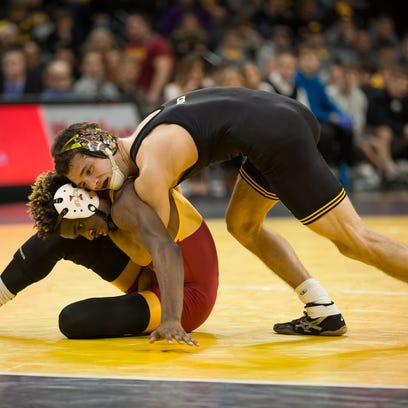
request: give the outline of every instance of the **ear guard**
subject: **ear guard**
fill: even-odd
[[[72,219],[87,218],[96,213],[99,205],[99,196],[94,192],[85,190],[85,189],[74,187],[72,184],[68,183],[59,188],[54,195],[53,204],[59,215],[59,221],[57,224],[61,223],[62,218]]]

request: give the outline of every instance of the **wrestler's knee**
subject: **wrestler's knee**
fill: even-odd
[[[349,245],[351,244],[347,242],[332,240],[334,241],[332,241],[337,248],[340,253],[345,256],[350,258],[357,259],[359,258],[358,252],[359,252],[356,246],[352,245]]]
[[[67,306],[60,312],[59,319],[59,328],[61,332],[65,336],[70,339],[81,338],[83,337],[82,333],[83,325],[81,314],[77,309],[75,303]]]
[[[363,228],[355,231],[353,235],[344,235],[343,239],[338,239],[332,240],[341,254],[352,259],[359,260],[365,262],[370,262],[375,255],[375,250],[373,250],[377,244],[376,239],[376,234],[372,234],[368,229]]]
[[[246,220],[239,217],[229,218],[227,215],[226,219],[226,223],[228,232],[233,236],[240,242],[245,244],[246,243],[250,243],[254,235],[259,228],[259,225],[249,220]]]

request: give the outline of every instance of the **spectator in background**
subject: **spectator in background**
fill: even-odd
[[[308,39],[309,34],[318,33],[322,32],[325,16],[325,10],[321,3],[316,0],[299,0],[293,3],[293,24],[296,37],[304,41]]]
[[[19,29],[17,25],[13,23],[3,21],[0,27],[0,56],[4,50],[11,48],[19,47],[21,43],[20,40],[20,33]]]
[[[7,20],[18,27],[19,35],[19,43],[22,45],[30,41],[37,41],[41,42],[49,34],[52,29],[52,23],[50,18],[46,11],[46,3],[42,0],[29,1],[25,0],[14,0],[1,3],[8,3],[6,6],[6,10]]]
[[[104,26],[97,26],[90,31],[86,38],[85,42],[82,47],[83,51],[97,51],[103,54],[107,52],[112,49],[117,48],[117,43],[116,39],[114,35],[110,29]]]
[[[334,167],[338,167],[342,162],[352,166],[354,160],[353,153],[352,121],[349,115],[345,114],[330,98],[327,92],[326,85],[320,78],[318,74],[320,67],[320,61],[318,55],[318,50],[303,43],[299,50],[298,65],[298,70],[295,77],[295,84],[300,87],[304,88],[306,92],[310,108],[317,118],[321,126],[321,135],[318,147],[328,164]]]
[[[285,25],[278,25],[274,27],[274,28],[270,37],[269,37],[264,41],[256,52],[255,56],[255,60],[260,70],[263,77],[267,78],[272,71],[273,73],[273,69],[270,69],[270,61],[274,59],[279,53],[283,51],[293,49],[293,33],[290,27]]]
[[[218,46],[214,52],[219,58],[221,65],[228,66],[234,65],[239,67],[246,61],[251,59],[250,56],[244,46],[241,32],[239,31],[237,27],[232,26],[225,29],[224,33]]]
[[[395,24],[391,16],[385,13],[381,13],[373,19],[371,21],[371,25],[370,29],[373,40],[373,44],[375,49],[379,46],[381,42],[387,42],[391,44],[398,51],[400,46],[400,41],[397,33]]]
[[[72,70],[73,76],[75,80],[79,78],[80,74],[80,68],[78,63],[77,62],[78,60],[76,52],[70,48],[65,46],[61,46],[57,48],[56,49],[55,51],[52,55],[54,60],[63,60],[67,62],[72,68]]]
[[[326,35],[325,33],[326,42],[331,54],[339,60],[347,62],[353,61],[355,53],[355,46],[357,35],[357,28],[354,22],[349,16],[345,18],[341,18],[334,26],[327,30]]]
[[[385,79],[385,88],[381,90],[373,96],[369,102],[367,120],[371,136],[361,147],[362,151],[365,156],[379,172],[383,180],[383,187],[386,189],[400,186],[401,180],[406,186],[408,181],[406,171],[398,168],[396,159],[408,159],[408,71],[403,67],[398,65],[391,68],[390,72]]]
[[[58,48],[68,48],[76,52],[80,47],[82,39],[79,33],[75,28],[74,23],[74,19],[69,8],[65,6],[59,6],[52,14],[54,26],[51,32],[44,41],[44,47],[49,53],[54,54]]]
[[[372,87],[378,89],[376,90],[380,90],[385,87],[385,83],[391,74],[391,69],[394,64],[390,64],[390,61],[386,60],[382,61],[380,60],[371,75],[370,82]]]
[[[134,13],[127,16],[125,27],[125,34],[126,40],[123,48],[125,52],[135,56],[139,59],[141,68],[140,74],[137,85],[146,92],[146,99],[150,109],[162,103],[162,95],[164,87],[170,80],[173,74],[174,62],[173,51],[169,42],[162,36],[153,31],[148,17],[140,13]]]
[[[0,92],[2,99],[9,100],[18,100],[28,96],[38,95],[42,90],[41,83],[41,79],[36,76],[27,69],[27,65],[23,49],[17,47],[3,51],[1,62],[0,83]]]
[[[187,14],[193,15],[200,25],[205,31],[209,31],[211,24],[211,17],[207,8],[212,8],[211,4],[205,7],[199,3],[207,3],[205,2],[198,2],[195,0],[177,0],[164,9],[161,16],[159,18],[159,29],[161,34],[167,36],[171,35],[179,28],[184,17]]]
[[[245,50],[246,55],[248,55],[250,60],[253,60],[255,57],[257,52],[263,43],[263,39],[252,22],[249,18],[241,18],[235,25],[241,39],[243,49]]]
[[[222,70],[219,77],[219,82],[215,84],[215,86],[234,87],[245,87],[245,79],[242,72],[240,66],[231,65],[229,66],[225,66]]]
[[[362,89],[366,96],[369,102],[373,95],[379,91],[378,87],[374,85],[373,80],[373,76],[376,72],[373,66],[362,63],[360,67],[360,73],[359,78],[360,88]]]
[[[265,91],[270,92],[272,91],[272,87],[269,83],[262,80],[261,72],[255,62],[251,61],[246,61],[243,65],[241,69],[242,74],[244,78],[244,84],[246,88],[261,90]]]
[[[46,56],[43,52],[40,46],[37,42],[33,41],[29,41],[23,45],[24,54],[26,59],[27,69],[31,72],[37,77],[41,77],[45,66],[46,60]]]
[[[373,46],[373,40],[369,29],[361,28],[357,30],[355,37],[353,61],[355,63],[364,64],[365,66],[376,67],[378,60],[376,52]]]
[[[340,107],[340,109],[351,117],[353,125],[352,129],[355,148],[356,153],[361,152],[364,148],[366,144],[368,135],[367,136],[366,118],[368,107],[368,99],[366,95],[360,87],[360,66],[353,63],[338,65],[338,80],[327,86],[327,91],[332,100]],[[357,164],[353,167],[352,178],[353,189],[358,190],[371,190],[378,187],[379,183],[379,178],[376,174],[372,166],[365,160],[360,160],[367,157],[359,155]]]
[[[105,70],[103,56],[99,51],[87,51],[83,54],[80,66],[81,75],[74,85],[74,91],[82,98],[88,99],[109,100],[115,100],[119,98],[119,92],[115,84],[106,80]]]
[[[328,69],[327,74],[326,80],[324,81],[327,87],[332,86],[330,85],[337,86],[338,86],[341,81],[342,81],[344,72],[344,67],[343,69],[344,62],[341,62],[339,58],[338,60],[336,57],[331,63]]]
[[[302,45],[307,44],[307,48],[314,51],[313,52],[317,57],[319,63],[315,75],[319,77],[323,82],[327,82],[328,71],[333,61],[333,56],[330,51],[327,45],[325,27],[320,23],[316,21],[312,21],[301,29],[302,35],[300,42],[298,40],[298,49],[306,48]]]
[[[309,107],[309,104],[306,91],[295,83],[295,77],[297,66],[297,58],[295,52],[289,51],[283,51],[278,54],[276,58],[276,68],[268,77],[268,81],[272,87],[273,91],[279,94],[284,95],[297,100],[305,105]]]
[[[200,23],[199,19],[192,13],[184,13],[179,24],[175,29],[170,36],[170,40],[172,44],[176,59],[179,60],[190,53],[194,53],[204,55],[207,50],[207,33]]]
[[[210,16],[211,20],[211,28],[207,32],[208,38],[207,43],[209,50],[214,51],[220,42],[225,29],[228,23],[231,16],[228,7],[228,5],[223,2],[210,1],[212,2],[206,2],[206,9]]]
[[[397,64],[399,60],[400,56],[399,50],[395,47],[391,41],[386,39],[379,40],[376,48],[376,52],[377,60],[383,65],[388,65],[388,66]]]
[[[74,78],[73,78],[71,65],[67,62],[63,60],[52,60],[46,67],[44,71],[43,84],[44,82],[44,90],[40,95],[40,99],[47,101],[66,101],[80,98],[79,96],[73,89]]]
[[[204,87],[205,71],[205,65],[201,56],[196,54],[189,54],[180,60],[176,68],[175,80],[167,84],[164,88],[164,100],[167,101],[179,96],[184,93]]]
[[[124,54],[124,52],[119,48],[112,48],[103,53],[104,60],[106,79],[112,82],[116,82],[119,68],[120,70],[120,63]],[[137,60],[138,70],[138,74],[136,78],[136,82],[140,74],[140,64]],[[136,83],[131,85],[133,85],[139,89]],[[137,57],[131,56],[133,59]]]
[[[359,66],[355,64],[350,63],[339,66],[339,76],[336,82],[327,86],[327,93],[340,109],[351,117],[353,126],[352,128],[354,139],[356,142],[362,138],[366,131],[366,118],[368,106],[368,101],[366,96],[359,86]]]
[[[291,7],[289,2],[273,0],[263,0],[254,16],[254,21],[260,33],[264,38],[269,39],[276,35],[278,27],[285,27],[289,28],[293,18]]]
[[[82,48],[83,51],[96,51],[102,54],[105,71],[105,77],[107,81],[116,82],[118,65],[121,58],[121,51],[118,45],[118,42],[113,32],[107,25],[100,25],[91,29],[91,30],[87,36]]]
[[[144,92],[137,86],[137,81],[140,74],[140,62],[135,56],[122,53],[119,58],[120,58],[114,74],[114,82],[119,92],[121,98],[135,103],[142,114],[142,116],[146,116],[149,112],[146,107],[147,105],[145,100],[146,96]]]
[[[219,62],[217,58],[213,60],[207,58],[208,56],[207,54],[204,58],[206,75],[203,82],[203,86],[206,87],[219,86],[225,67]],[[210,57],[214,57],[216,55],[212,53]]]

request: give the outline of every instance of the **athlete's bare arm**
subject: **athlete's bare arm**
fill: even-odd
[[[152,342],[163,338],[171,343],[173,338],[178,342],[194,345],[199,344],[185,332],[180,323],[183,304],[184,272],[183,260],[180,248],[173,240],[155,211],[138,197],[134,190],[132,183],[126,183],[118,193],[111,210],[112,219],[119,229],[135,234],[138,239],[147,249],[151,254],[161,292],[162,322],[159,328],[152,333],[150,338]]]
[[[164,124],[156,127],[142,142],[135,159],[138,170],[138,175],[134,182],[134,188],[138,197],[154,212],[155,216],[145,209],[150,221],[155,223],[156,227],[152,231],[152,225],[146,224],[146,235],[157,233],[161,236],[159,242],[163,242],[156,255],[152,255],[161,292],[162,320],[160,327],[152,333],[150,338],[152,342],[163,337],[170,341],[173,336],[180,342],[185,342],[189,344],[199,344],[185,332],[180,323],[182,310],[183,288],[184,266],[180,256],[177,262],[173,263],[172,246],[163,241],[162,231],[168,226],[169,222],[171,209],[169,195],[170,189],[176,186],[182,173],[193,165],[199,156],[192,137],[184,128],[173,124]],[[158,270],[156,262],[166,262],[166,264],[162,264],[162,269]],[[161,230],[156,224],[158,219],[162,221]],[[151,242],[150,246],[159,244]],[[169,235],[166,230],[166,236],[169,240]],[[152,240],[155,241],[155,237],[151,236]],[[162,258],[156,261],[155,257]]]
[[[165,124],[156,127],[142,143],[139,149],[136,159],[136,164],[138,168],[138,176],[135,180],[135,189],[139,197],[155,209],[166,227],[168,224],[170,212],[169,197],[168,191],[177,185],[181,175],[196,162],[198,155],[197,149],[191,136],[185,129],[177,125],[171,124]]]

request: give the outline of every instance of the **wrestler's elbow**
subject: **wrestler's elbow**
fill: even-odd
[[[174,265],[182,260],[182,255],[180,247],[174,242],[162,242],[156,246],[155,252],[153,255],[153,260],[154,264],[156,259],[160,260],[160,263],[165,264],[170,264]]]

